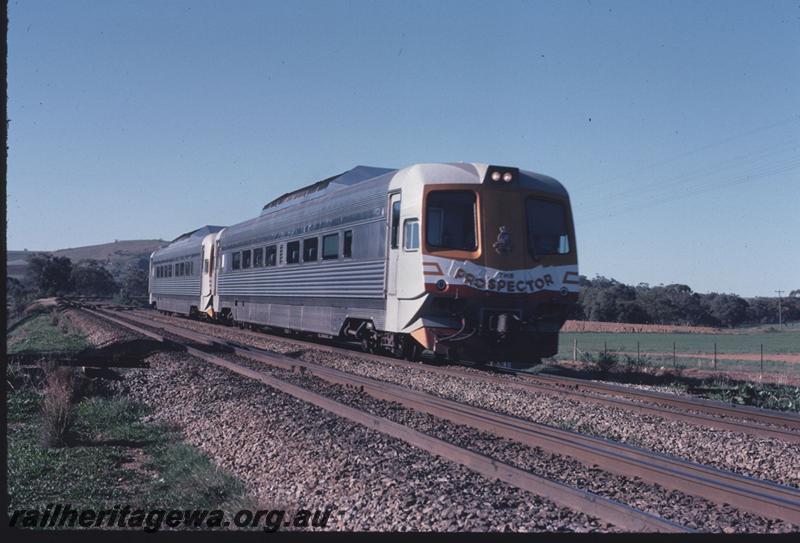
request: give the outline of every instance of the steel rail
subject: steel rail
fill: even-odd
[[[284,368],[301,368],[327,381],[356,387],[379,399],[395,401],[413,409],[481,430],[556,454],[571,456],[589,466],[598,466],[607,471],[630,477],[635,477],[689,494],[699,496],[717,503],[727,503],[738,508],[760,515],[800,524],[800,490],[766,481],[759,480],[601,438],[576,433],[467,405],[389,383],[351,374],[326,366],[290,358],[280,354],[227,342],[219,343],[238,356]],[[215,342],[202,334],[164,323],[143,322],[142,318],[125,316],[135,322],[160,329],[190,341],[196,341],[207,345]]]
[[[186,344],[182,344],[188,354],[241,375],[261,382],[296,398],[371,429],[403,441],[413,446],[461,465],[489,479],[497,479],[523,490],[545,497],[558,505],[572,509],[630,531],[673,532],[693,532],[690,528],[637,509],[616,501],[539,476],[467,449],[455,445],[384,418],[359,410],[267,374],[254,370]],[[126,321],[103,313],[87,310],[92,314],[152,338],[169,343],[176,343],[176,341]],[[275,359],[271,365],[282,367],[294,367],[293,360],[285,361]]]
[[[610,394],[687,409],[717,414],[723,416],[750,420],[759,423],[765,423],[788,427],[800,431],[800,416],[790,413],[746,406],[738,406],[706,399],[682,397],[662,392],[648,391],[623,386],[568,377],[544,375],[526,375],[522,373],[516,373],[527,380],[536,381],[583,390]]]
[[[670,420],[678,420],[705,426],[763,437],[775,438],[794,443],[800,442],[800,415],[744,406],[735,406],[716,401],[684,397],[616,385],[558,376],[531,375],[524,372],[502,371],[507,374],[517,376],[526,382],[514,381],[487,374],[477,375],[458,368],[418,364],[380,355],[368,354],[340,347],[312,342],[295,338],[285,338],[281,336],[281,340],[358,357],[365,360],[387,362],[393,365],[458,377],[481,380],[528,391],[549,393],[658,416]]]

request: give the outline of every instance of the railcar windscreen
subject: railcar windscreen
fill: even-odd
[[[542,255],[565,254],[570,253],[570,244],[566,208],[564,203],[533,198],[528,198],[526,204],[528,239],[528,249],[535,258]]]
[[[426,240],[429,247],[440,249],[450,249],[470,251],[477,249],[476,222],[476,194],[471,191],[434,191],[428,194],[427,201],[426,226]]]

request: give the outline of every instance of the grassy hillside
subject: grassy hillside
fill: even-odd
[[[109,243],[64,249],[53,251],[7,251],[7,269],[10,277],[21,278],[24,274],[27,258],[38,253],[47,253],[57,256],[68,257],[75,263],[84,259],[93,259],[103,262],[112,274],[118,276],[131,264],[135,264],[142,260],[146,261],[151,253],[158,248],[168,243],[163,240],[122,240]]]

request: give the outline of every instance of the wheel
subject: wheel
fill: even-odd
[[[418,361],[421,359],[422,351],[422,346],[413,339],[407,342],[403,354],[403,358],[409,361]]]

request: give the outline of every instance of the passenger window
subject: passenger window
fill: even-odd
[[[232,254],[232,268],[233,270],[237,270],[241,268],[241,252],[237,252]]]
[[[251,253],[250,249],[242,252],[242,269],[246,269],[251,267]]]
[[[168,273],[168,277],[173,277],[173,265],[171,264],[167,266]]]
[[[287,264],[292,264],[299,263],[300,259],[300,242],[298,241],[287,242],[286,256],[286,260]]]
[[[303,240],[303,261],[306,262],[317,261],[318,238],[314,237]]]
[[[403,237],[404,249],[408,251],[415,251],[419,249],[419,221],[416,219],[409,219],[404,222],[404,232]]]
[[[352,246],[353,234],[352,230],[348,230],[344,232],[343,243],[343,257],[348,258],[352,257]]]
[[[400,220],[400,201],[395,201],[392,206],[391,229],[391,248],[395,249],[398,248],[398,240]]]
[[[264,248],[258,248],[253,250],[253,267],[263,267],[264,263]]]
[[[338,258],[339,239],[339,233],[323,236],[323,252],[322,256],[323,260],[336,259]]]
[[[273,245],[266,248],[266,266],[276,266],[276,247],[277,246]]]
[[[185,272],[185,263],[179,263],[178,266],[178,273],[175,275],[180,276],[181,276],[185,275],[184,270]]]

